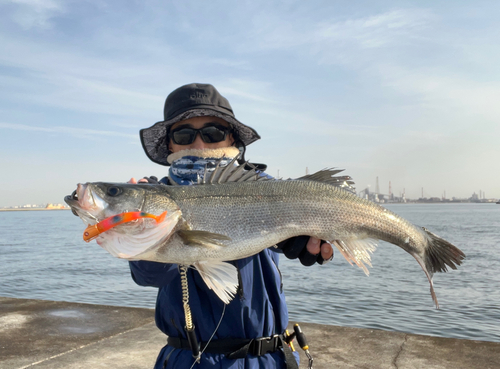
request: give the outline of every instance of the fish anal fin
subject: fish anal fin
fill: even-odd
[[[367,265],[371,267],[371,255],[375,250],[377,245],[377,241],[373,239],[367,238],[354,238],[350,239],[336,239],[329,242],[336,246],[344,257],[351,265],[355,264],[363,270],[366,275],[369,275],[369,271]]]
[[[199,272],[209,289],[213,290],[218,297],[226,304],[229,304],[237,292],[238,284],[238,275],[237,268],[232,264],[220,261],[215,261],[205,261],[192,264]]]
[[[196,230],[179,230],[177,233],[180,238],[181,238],[185,245],[192,246],[200,246],[216,248],[220,247],[224,247],[226,245],[221,241],[228,241],[231,239],[229,237],[224,235],[210,232],[206,231]]]

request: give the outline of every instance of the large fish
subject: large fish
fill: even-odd
[[[112,216],[129,212],[143,212],[149,216],[115,226],[99,234],[96,239],[98,244],[116,257],[131,260],[144,260],[193,266],[198,269],[207,284],[225,303],[229,303],[236,291],[238,283],[236,268],[227,261],[248,257],[291,237],[307,235],[326,240],[333,244],[351,264],[356,264],[368,274],[367,265],[370,265],[370,255],[374,250],[378,239],[397,245],[412,255],[423,269],[429,281],[433,301],[438,305],[432,282],[433,273],[446,271],[448,267],[455,269],[466,256],[455,246],[424,228],[418,227],[392,212],[374,203],[358,197],[344,188],[349,186],[349,176],[335,177],[339,170],[326,170],[295,180],[266,180],[253,171],[243,171],[243,166],[230,165],[224,168],[217,168],[211,176],[209,182],[191,186],[172,186],[148,184],[94,183],[79,184],[77,190],[64,200],[87,225],[93,226]]]

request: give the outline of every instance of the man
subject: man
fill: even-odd
[[[278,263],[278,249],[270,248],[250,257],[230,262],[238,268],[239,286],[237,296],[226,306],[206,285],[196,270],[187,270],[187,280],[189,300],[196,337],[202,348],[209,342],[208,346],[196,368],[298,368],[293,355],[281,336],[288,325],[288,315]],[[164,119],[149,128],[141,130],[141,141],[146,154],[153,162],[170,167],[169,176],[161,179],[160,183],[168,184],[172,181],[182,185],[190,185],[218,162],[225,166],[236,156],[244,157],[245,147],[260,138],[256,131],[237,120],[228,101],[210,84],[190,84],[178,88],[167,97],[164,110]],[[191,368],[194,362],[190,345],[185,332],[186,319],[182,304],[183,291],[178,265],[139,261],[129,262],[133,278],[139,285],[159,287],[156,309],[156,324],[169,337],[168,344],[160,351],[155,368]],[[304,265],[320,264],[333,258],[332,245],[304,236],[284,241],[277,246],[290,258],[299,258]],[[138,182],[157,182],[155,177],[145,178]]]

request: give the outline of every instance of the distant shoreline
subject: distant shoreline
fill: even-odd
[[[444,202],[435,202],[429,201],[427,202],[423,201],[417,202],[419,201],[411,201],[407,202],[393,202],[375,203],[382,206],[389,205],[393,205],[424,204],[431,204],[429,205],[437,204],[441,205],[446,204],[464,204],[468,203],[473,204],[497,204],[494,202],[469,202],[471,201],[465,202],[454,201]],[[66,210],[71,210],[70,208],[66,208],[62,209],[58,208],[0,208],[0,212],[17,211],[43,211]]]
[[[52,209],[48,208],[16,208],[8,209],[3,208],[5,209],[0,209],[0,213],[2,211],[45,211],[64,210],[71,210],[69,209],[60,209],[56,208]]]

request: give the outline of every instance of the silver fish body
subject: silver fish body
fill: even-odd
[[[380,239],[397,245],[412,253],[423,256],[425,251],[425,232],[392,212],[374,203],[367,201],[334,186],[317,182],[297,180],[273,181],[182,187],[165,187],[166,194],[180,207],[184,219],[192,229],[226,235],[231,239],[225,243],[228,247],[211,250],[204,248],[195,252],[201,255],[188,256],[185,249],[181,250],[183,261],[190,263],[208,259],[233,260],[252,255],[279,242],[295,236],[308,235],[333,242],[366,239]],[[171,262],[165,253],[157,258],[166,258],[160,261]]]
[[[421,266],[429,279],[432,296],[437,306],[437,301],[432,284],[432,273],[446,271],[448,267],[456,269],[465,256],[458,248],[423,228],[414,225],[391,211],[331,184],[312,180],[271,180],[186,186],[144,185],[92,183],[81,185],[79,200],[66,200],[80,216],[87,211],[80,207],[80,198],[91,197],[108,205],[101,210],[102,214],[94,214],[95,220],[126,211],[139,210],[155,214],[166,211],[170,214],[168,232],[145,248],[137,242],[137,252],[119,257],[196,266],[201,273],[212,274],[211,264],[220,266],[220,262],[239,259],[253,255],[284,240],[295,236],[306,235],[326,240],[336,246],[348,261],[357,265],[368,274],[366,265],[370,265],[370,253],[374,251],[376,240],[386,241],[402,248],[413,256]],[[122,225],[104,235],[100,246],[116,243],[116,233],[133,235],[143,234],[132,225]],[[110,186],[119,189],[120,196],[108,196]],[[216,290],[218,282],[207,283]]]

